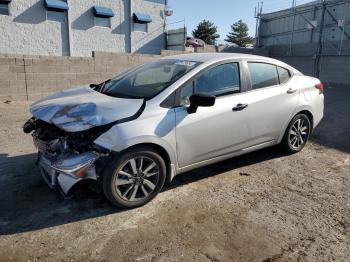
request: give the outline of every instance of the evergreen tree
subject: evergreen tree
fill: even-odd
[[[199,23],[197,27],[192,33],[193,37],[203,40],[206,44],[213,45],[215,44],[217,38],[221,37],[219,36],[221,35],[217,34],[217,27],[212,22],[205,20],[203,20],[203,21]]]
[[[243,46],[248,44],[252,44],[254,41],[254,39],[248,35],[248,29],[249,31],[247,24],[245,23],[241,20],[240,20],[232,25],[231,26],[231,33],[230,31],[225,40],[227,42],[228,42],[236,44],[240,46]]]

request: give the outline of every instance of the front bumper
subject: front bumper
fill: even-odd
[[[41,172],[43,178],[50,188],[59,190],[66,196],[70,195],[72,190],[75,185],[84,180],[97,180],[97,176],[95,167],[94,163],[99,157],[99,155],[93,152],[89,152],[78,155],[72,155],[63,157],[58,160],[53,161],[43,155],[40,152],[38,162]]]

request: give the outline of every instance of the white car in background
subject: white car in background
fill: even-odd
[[[44,178],[48,185],[66,196],[71,194],[77,186],[84,182],[91,182],[100,188],[114,205],[123,208],[129,208],[141,206],[153,199],[161,190],[165,182],[170,182],[178,174],[240,155],[274,145],[281,144],[288,153],[295,153],[301,151],[307,142],[312,131],[322,119],[324,107],[323,85],[318,79],[304,75],[292,67],[284,63],[270,58],[243,54],[204,53],[202,54],[190,54],[167,57],[139,66],[103,83],[66,90],[52,95],[33,103],[30,110],[33,116],[24,126],[24,131],[32,134],[39,153],[38,162]]]

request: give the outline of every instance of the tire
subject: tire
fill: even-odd
[[[152,200],[160,191],[165,183],[166,175],[166,166],[162,157],[154,149],[147,147],[139,147],[126,152],[113,158],[111,163],[103,174],[103,190],[105,195],[110,202],[118,208],[127,209],[139,207],[144,205]]]
[[[287,153],[292,154],[300,152],[305,146],[309,138],[311,131],[311,123],[309,117],[304,114],[297,114],[291,121],[288,126],[283,138],[281,145],[282,147]]]

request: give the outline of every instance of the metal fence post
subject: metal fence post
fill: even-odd
[[[315,61],[315,75],[318,79],[320,75],[320,60],[323,50],[323,36],[325,15],[327,2],[324,0],[322,2],[322,9],[321,22],[319,36],[318,42],[318,46]]]

